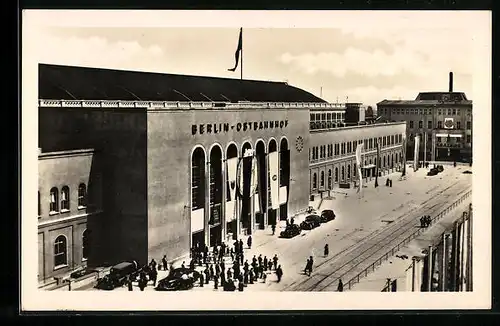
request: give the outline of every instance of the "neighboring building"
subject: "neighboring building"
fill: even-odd
[[[415,135],[420,135],[420,161],[424,158],[424,150],[426,154],[425,159],[433,161],[472,161],[472,101],[467,99],[465,93],[453,91],[453,74],[450,72],[450,83],[448,92],[420,92],[415,100],[385,100],[377,104],[379,114],[389,121],[407,121],[408,146],[407,157],[413,160],[414,152],[414,141]]]
[[[181,258],[197,243],[212,245],[251,233],[306,210],[309,204],[310,191],[302,186],[310,184],[313,193],[323,188],[312,189],[312,175],[344,168],[346,184],[353,180],[356,172],[348,173],[355,160],[353,144],[365,139],[367,149],[364,154],[367,176],[372,175],[376,157],[374,141],[378,138],[382,146],[381,169],[397,168],[401,161],[401,139],[405,129],[404,123],[372,124],[368,126],[344,127],[344,105],[327,102],[307,92],[284,83],[162,74],[40,64],[39,69],[39,145],[41,149],[40,164],[44,164],[44,157],[62,157],[81,152],[81,148],[93,148],[84,164],[74,159],[59,159],[65,163],[53,164],[51,169],[40,170],[40,193],[49,195],[53,186],[60,190],[67,185],[73,192],[81,183],[86,184],[90,196],[94,177],[102,191],[95,190],[96,209],[85,209],[87,222],[72,203],[70,212],[58,212],[69,217],[75,215],[74,223],[59,232],[67,238],[68,260],[60,269],[45,258],[44,279],[81,264],[83,254],[81,233],[86,229],[91,233],[89,266],[114,263],[132,259],[144,264],[153,258],[158,259],[166,255],[169,260]],[[46,230],[40,242],[41,251],[46,252],[55,245],[56,233]],[[329,153],[312,159],[311,149],[317,153],[320,146]],[[52,181],[53,175],[63,178]]]
[[[38,198],[38,241],[39,245],[38,264],[38,280],[42,282],[86,264],[91,254],[90,238],[94,236],[88,226],[101,222],[101,178],[98,165],[95,159],[93,150],[72,150],[59,152],[39,153],[38,162],[39,183]]]

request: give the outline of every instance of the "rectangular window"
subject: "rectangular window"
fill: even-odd
[[[467,121],[466,124],[467,129],[470,130],[471,128],[471,121]]]
[[[316,119],[315,118],[315,114],[310,114],[310,119],[311,121],[315,121]]]
[[[442,113],[441,109],[438,109],[438,115],[441,115]]]
[[[432,129],[432,120],[429,120],[428,123],[427,129],[428,127],[428,129]]]
[[[327,120],[330,121],[331,119],[331,113],[327,113]]]
[[[438,126],[437,127],[438,129],[442,129],[442,121],[438,121]]]
[[[421,119],[419,122],[419,127],[420,129],[423,128],[423,122]]]
[[[413,129],[413,125],[414,125],[412,120],[411,122],[410,120],[410,129]]]
[[[471,142],[471,135],[466,135],[466,141],[469,145]]]
[[[455,115],[456,115],[456,109],[452,109],[452,114]]]
[[[459,121],[458,120],[456,124],[457,128],[457,129],[461,129],[461,122]]]

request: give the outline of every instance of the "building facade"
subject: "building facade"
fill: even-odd
[[[420,135],[419,159],[429,161],[459,161],[472,162],[472,101],[467,99],[465,93],[453,91],[453,76],[450,72],[450,87],[448,92],[420,92],[415,100],[385,100],[377,104],[378,114],[390,121],[407,121],[408,142],[407,157],[413,160],[415,141],[415,136]]]
[[[80,266],[98,266],[133,260],[143,264],[166,255],[169,261],[183,257],[197,244],[211,246],[265,228],[307,210],[310,194],[353,181],[355,176],[355,144],[365,142],[366,149],[363,153],[366,177],[372,177],[376,161],[375,140],[381,144],[380,169],[386,171],[397,169],[401,161],[401,135],[405,130],[405,123],[390,123],[345,127],[343,105],[329,103],[311,94],[283,83],[279,83],[134,72],[89,68],[39,65],[39,184],[41,213],[39,223],[40,278],[50,278]],[[76,191],[86,185],[88,201],[86,206],[71,202],[81,197]],[[52,199],[58,204],[64,187],[65,199],[70,198],[70,208],[52,207]],[[54,257],[65,251],[60,248],[66,248],[66,259]],[[52,197],[51,188],[56,188],[59,197]]]

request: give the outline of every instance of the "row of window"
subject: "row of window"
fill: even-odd
[[[394,164],[398,164],[398,155],[396,154],[387,155],[383,155],[380,164],[380,168],[394,168]],[[340,178],[341,182],[346,182],[346,170],[347,170],[347,181],[351,179],[351,164],[347,164],[347,169],[341,165],[340,172]],[[317,174],[316,172],[312,174],[312,189],[315,190],[318,186]],[[321,171],[320,176],[319,185],[321,188],[325,186],[325,171]],[[332,170],[328,168],[328,189],[332,189]],[[335,166],[334,173],[334,182],[337,183],[339,182],[339,168]],[[370,164],[377,164],[377,160],[375,157],[375,160],[371,159],[369,161],[365,159],[365,165]],[[356,176],[356,165],[354,162],[352,165],[352,177],[355,178]],[[399,154],[399,160],[402,160],[401,154]]]
[[[432,108],[380,108],[380,114],[386,114],[393,113],[391,114],[412,115],[418,114],[421,115],[431,115],[433,112]],[[454,108],[442,109],[440,108],[436,110],[438,115],[460,115],[460,108]],[[471,110],[470,108],[466,110],[468,114],[471,114]]]
[[[50,193],[49,214],[51,215],[70,211],[70,190],[69,186],[62,186],[60,193],[58,188],[54,187],[50,189]],[[85,184],[81,183],[78,187],[78,209],[84,209],[87,205],[87,188]],[[38,191],[38,216],[40,217],[42,214],[41,198],[40,191]]]
[[[425,133],[415,134],[410,133],[409,136],[409,140],[413,140],[415,136],[419,135],[421,140],[423,141],[424,139],[424,135],[428,136],[427,137],[427,142],[430,144],[432,141],[432,134],[430,133]],[[446,142],[448,143],[455,142],[459,142],[459,140],[456,140],[456,138],[448,136],[449,137],[436,137],[437,144],[438,143]],[[466,143],[470,144],[471,142],[471,135],[469,134],[467,135],[466,136]]]
[[[345,113],[343,112],[327,112],[325,113],[311,113],[310,116],[310,122],[319,122],[338,121],[343,121]]]
[[[350,154],[355,153],[357,145],[363,143],[365,144],[365,150],[370,150],[376,148],[377,138],[369,138],[371,139],[357,140],[359,141],[345,142],[341,143],[324,145],[312,147],[309,152],[310,161],[316,161],[322,159],[336,157],[336,156]],[[395,135],[385,136],[378,138],[381,148],[393,145],[402,143],[402,134]]]
[[[63,266],[68,266],[68,242],[66,236],[60,235],[55,238],[54,244],[54,269],[59,268]],[[88,230],[85,230],[82,234],[82,260],[87,260],[90,253],[90,234]]]
[[[431,129],[433,128],[432,121],[430,120],[428,121],[427,122],[427,129]],[[437,123],[437,127],[438,129],[442,129],[443,127],[443,121],[438,121]],[[456,120],[455,129],[461,129],[461,122]],[[472,125],[472,123],[471,121],[467,121],[466,124],[466,129],[470,130]],[[414,121],[410,120],[409,123],[409,128],[412,129],[415,127]],[[423,128],[423,121],[421,120],[419,121],[418,122],[418,128],[421,129]]]

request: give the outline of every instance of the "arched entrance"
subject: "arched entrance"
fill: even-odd
[[[269,225],[276,225],[277,221],[277,210],[272,208],[271,197],[271,173],[272,167],[270,166],[270,162],[268,159],[268,176],[267,180],[268,188],[268,202],[267,200],[268,208],[268,221]],[[272,139],[269,141],[268,150],[268,156],[270,156],[273,152],[277,152],[277,145],[276,140]]]
[[[280,199],[280,220],[286,220],[288,217],[288,195],[289,191],[290,169],[290,152],[288,148],[288,142],[286,138],[283,138],[280,143],[280,158],[279,163],[280,169],[279,173],[280,177],[280,191],[279,195]]]
[[[204,228],[205,202],[205,152],[202,147],[198,147],[192,152],[191,165],[191,221],[192,247],[201,247],[205,246],[205,232]]]
[[[241,216],[240,223],[242,230],[246,230],[247,235],[252,233],[251,217],[252,211],[251,212],[252,207],[251,202],[252,197],[251,190],[251,185],[252,165],[253,155],[250,151],[252,150],[252,146],[249,142],[245,142],[242,147],[241,158],[238,169],[238,176],[239,180],[238,183],[239,193],[241,200]]]
[[[266,179],[267,171],[265,145],[265,143],[261,140],[259,140],[256,145],[256,158],[258,166],[258,181],[257,192],[255,200],[255,216],[256,222],[259,226],[260,229],[264,229],[266,225],[266,219],[267,187],[267,177]]]
[[[209,218],[209,234],[210,238],[209,245],[211,247],[221,244],[222,240],[222,227],[221,223],[222,219],[222,210],[223,188],[222,163],[222,151],[219,145],[212,146],[210,153],[210,160],[209,165],[210,169],[209,178],[209,201],[210,205]]]
[[[226,236],[231,235],[233,239],[237,239],[237,217],[239,214],[239,209],[237,203],[237,191],[236,186],[238,158],[238,151],[237,146],[233,143],[228,146],[226,150],[226,207],[225,211],[226,221]]]

